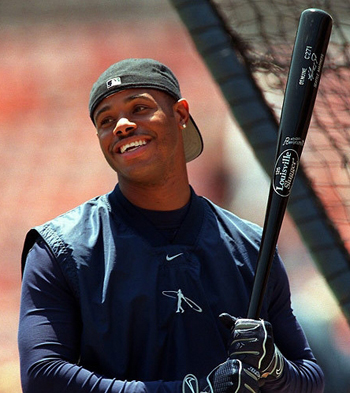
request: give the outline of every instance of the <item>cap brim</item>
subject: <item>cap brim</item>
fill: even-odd
[[[183,137],[184,147],[186,162],[190,162],[196,158],[202,153],[203,149],[203,142],[201,134],[191,115],[190,118],[185,129],[183,129]]]

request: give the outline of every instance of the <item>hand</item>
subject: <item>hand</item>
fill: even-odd
[[[231,341],[229,345],[228,354],[231,359],[238,359],[247,364],[251,365],[260,372],[261,378],[271,377],[278,378],[282,375],[284,364],[284,360],[283,356],[275,345],[273,337],[272,327],[269,322],[261,320],[235,318],[228,314],[221,314],[220,317],[224,324],[231,329]]]
[[[243,363],[237,359],[228,359],[226,362],[219,366],[219,368],[215,371],[213,379],[213,387],[214,393],[259,393],[259,387],[258,380],[260,375],[259,372],[252,367]]]

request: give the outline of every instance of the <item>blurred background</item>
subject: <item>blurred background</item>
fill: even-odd
[[[151,57],[167,64],[178,76],[184,97],[188,99],[192,114],[203,133],[205,148],[201,157],[189,164],[190,180],[197,193],[206,196],[242,217],[262,225],[264,217],[269,185],[268,178],[260,167],[228,109],[223,97],[206,68],[176,12],[167,0],[30,0],[0,1],[0,87],[0,179],[1,183],[0,238],[1,263],[0,293],[0,393],[21,393],[17,344],[17,330],[21,280],[20,260],[24,237],[29,229],[54,217],[97,195],[110,191],[116,183],[116,176],[104,161],[87,109],[90,88],[101,72],[114,62],[129,57]],[[327,392],[350,392],[350,330],[323,278],[317,271],[292,222],[287,215],[282,228],[279,248],[290,276],[293,306],[307,334],[312,347],[325,371],[327,380]]]

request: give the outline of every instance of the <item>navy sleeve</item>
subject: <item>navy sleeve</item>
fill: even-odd
[[[66,282],[59,266],[46,247],[43,241],[35,244],[28,255],[23,277],[18,339],[20,358],[22,388],[24,393],[48,392],[53,393],[71,392],[88,393],[138,393],[153,392],[162,393],[179,392],[182,382],[178,381],[170,382],[157,381],[153,382],[128,381],[106,378],[91,371],[79,366],[79,341],[81,326],[77,301]]]
[[[277,346],[285,357],[285,362],[284,371],[280,379],[266,382],[265,386],[261,390],[264,392],[271,392],[286,393],[290,392],[309,393],[322,393],[324,390],[324,376],[322,371],[315,359],[302,328],[294,315],[291,303],[291,295],[288,277],[283,264],[279,258],[276,258],[274,266],[271,272],[271,280],[274,284],[271,290],[269,302],[268,319],[271,323],[273,327],[275,342]]]

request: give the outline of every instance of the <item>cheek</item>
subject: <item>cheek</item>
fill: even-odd
[[[110,138],[102,137],[97,137],[99,138],[99,142],[100,148],[105,158],[109,164],[111,164],[112,156],[112,155],[110,152],[110,147],[111,145]]]
[[[162,119],[161,120],[158,124],[158,133],[161,137],[163,139],[167,141],[171,144],[169,145],[175,146],[181,135],[179,134],[182,132],[179,128],[177,124],[173,115],[168,115],[168,117],[164,114]]]
[[[166,141],[166,146],[171,150],[175,152],[182,149],[183,147],[182,135],[182,131],[176,126],[173,126],[168,128],[166,133],[164,137]]]
[[[98,136],[99,144],[102,151],[105,155],[107,153],[109,148],[110,142],[109,138],[106,136]]]
[[[109,165],[114,171],[117,171],[116,164],[113,155],[110,153],[109,148],[110,144],[105,141],[105,139],[99,139],[99,142],[102,153],[106,161]]]

